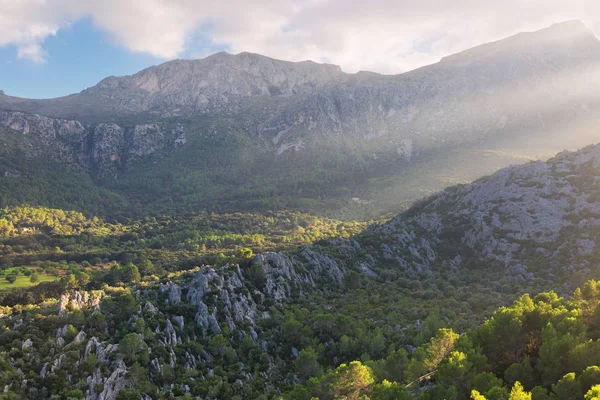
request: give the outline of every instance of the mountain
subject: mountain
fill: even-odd
[[[219,53],[200,60],[177,60],[149,68],[131,76],[106,78],[95,86],[68,97],[45,100],[29,100],[0,95],[0,127],[29,135],[35,154],[74,166],[103,186],[137,202],[146,202],[151,192],[156,204],[169,204],[174,194],[176,202],[190,208],[286,207],[321,212],[361,209],[360,216],[390,211],[454,182],[467,182],[509,164],[546,156],[566,148],[580,147],[595,140],[599,100],[597,92],[600,42],[581,22],[571,21],[481,46],[442,59],[439,63],[402,74],[389,76],[363,72],[346,75],[337,66],[310,62],[290,63],[248,53],[233,55]],[[232,197],[244,200],[244,205],[227,206]]]
[[[320,64],[309,61],[294,63],[277,60],[256,54],[242,53],[235,55],[224,53],[217,53],[203,59],[195,60],[176,60],[148,68],[131,76],[106,78],[96,85],[77,94],[61,98],[39,101],[6,97],[5,102],[10,108],[84,119],[88,114],[99,115],[104,119],[117,115],[159,112],[159,116],[178,115],[184,111],[215,112],[227,111],[236,106],[245,99],[269,96],[280,96],[285,97],[313,92],[317,89],[344,79],[344,75],[339,67],[334,65]]]

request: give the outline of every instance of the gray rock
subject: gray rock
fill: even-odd
[[[160,283],[160,291],[163,292],[167,292],[168,294],[168,302],[171,304],[179,304],[181,301],[181,287],[173,282],[169,282],[165,284]]]
[[[78,333],[73,340],[73,342],[81,342],[85,341],[86,337],[86,333],[83,331],[78,332]]]

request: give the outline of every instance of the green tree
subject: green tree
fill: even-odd
[[[583,395],[580,384],[576,378],[576,373],[568,373],[559,380],[556,384],[552,385],[552,389],[557,396],[559,400],[564,400],[577,399],[582,397]]]
[[[341,364],[334,372],[332,381],[330,385],[330,390],[334,397],[340,399],[356,400],[363,394],[367,394],[369,390],[374,382],[374,380],[371,369],[357,361],[354,361],[349,364]]]
[[[12,273],[9,274],[5,276],[5,280],[9,282],[10,284],[14,284],[17,278],[16,274]]]
[[[600,400],[600,385],[594,385],[585,395],[585,400]]]
[[[143,259],[139,265],[139,270],[140,274],[144,276],[151,275],[156,273],[156,268],[152,262],[148,259]]]
[[[600,368],[594,365],[588,367],[584,370],[579,378],[579,380],[581,387],[581,392],[586,393],[594,386],[600,384]]]
[[[141,275],[137,266],[132,263],[127,263],[122,269],[121,274],[121,278],[123,282],[129,283],[136,282],[140,281],[141,277]]]
[[[299,378],[303,381],[305,381],[312,377],[316,377],[319,378],[322,374],[322,369],[318,361],[318,355],[312,347],[308,347],[299,352],[298,356],[294,362],[294,366]]]
[[[30,275],[30,279],[29,279],[31,283],[35,283],[39,282],[39,275],[37,273],[33,273]]]
[[[426,347],[426,357],[424,361],[424,365],[429,372],[435,370],[440,363],[452,350],[459,336],[450,329],[443,328],[438,330],[436,336],[434,336]]]
[[[379,384],[374,385],[372,391],[370,398],[372,400],[411,400],[412,396],[408,392],[404,386],[396,382],[391,382],[387,380],[384,380]]]
[[[549,393],[547,389],[541,386],[536,386],[531,390],[532,396],[532,400],[556,400],[555,395],[550,393]]]
[[[508,385],[512,385],[518,381],[526,388],[532,388],[535,384],[534,371],[531,365],[530,359],[526,357],[520,362],[511,364],[506,370],[504,374],[504,378]]]
[[[91,281],[91,277],[88,273],[84,272],[78,272],[76,276],[78,283],[79,287],[84,287]]]
[[[344,274],[344,283],[345,285],[347,290],[352,290],[356,289],[360,287],[361,279],[361,275],[357,272],[353,270],[350,270]]]
[[[503,381],[495,376],[494,374],[487,372],[477,374],[470,379],[469,386],[481,393],[487,396],[490,391],[495,388],[502,388],[503,384]]]
[[[71,290],[76,288],[79,287],[79,283],[77,279],[74,274],[69,274],[61,278],[61,282],[66,289]]]
[[[472,364],[468,359],[465,353],[458,351],[453,351],[440,363],[436,373],[436,378],[439,382],[448,386],[452,386],[456,387],[459,393],[464,393],[467,389],[467,383],[472,372]]]
[[[519,382],[515,382],[510,394],[509,400],[532,400],[532,396],[531,393],[525,391],[523,387]]]
[[[471,399],[474,400],[487,400],[486,397],[481,394],[476,390],[472,390],[471,393]]]
[[[238,253],[238,257],[243,261],[252,259],[254,256],[253,252],[251,249],[247,248],[241,248]]]
[[[145,352],[147,347],[145,342],[140,338],[139,334],[135,333],[130,333],[125,336],[119,343],[118,351],[123,355],[124,361],[129,365],[131,365],[138,360],[143,352]]]

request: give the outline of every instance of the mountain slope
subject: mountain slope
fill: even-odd
[[[597,276],[600,272],[596,264],[600,240],[596,227],[600,220],[600,211],[598,182],[600,175],[600,145],[593,145],[576,152],[563,152],[546,162],[533,162],[500,170],[489,177],[482,178],[470,184],[452,187],[417,203],[406,212],[382,225],[374,225],[356,238],[356,243],[348,242],[336,248],[355,269],[392,270],[397,274],[411,278],[445,272],[466,273],[488,273],[506,282],[520,280],[531,282],[540,279],[549,283],[566,282],[580,284],[583,277]]]
[[[318,213],[336,213],[363,218],[391,211],[455,182],[466,182],[512,163],[545,156],[596,142],[600,96],[595,89],[600,81],[600,41],[580,22],[565,22],[537,32],[526,33],[450,56],[430,66],[393,77],[369,73],[345,74],[335,66],[310,62],[288,63],[249,53],[234,55],[220,53],[201,60],[179,60],[152,67],[131,76],[107,78],[94,87],[64,98],[37,101],[0,96],[0,125],[32,137],[38,152],[87,172],[101,184],[119,191],[133,201],[154,201],[158,209],[174,202],[184,209],[210,208],[241,198],[244,208],[295,208]],[[66,124],[77,129],[63,131]],[[225,207],[231,211],[240,204]]]

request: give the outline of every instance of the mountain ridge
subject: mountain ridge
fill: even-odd
[[[600,96],[594,89],[600,82],[600,41],[579,23],[568,22],[526,35],[525,51],[510,43],[523,41],[520,35],[471,50],[477,54],[491,52],[491,58],[466,57],[469,63],[457,63],[450,59],[400,75],[344,74],[337,66],[310,62],[291,63],[249,53],[234,55],[220,53],[201,60],[178,60],[152,67],[130,76],[108,78],[82,92],[57,100],[32,101],[0,96],[0,109],[6,109],[0,123],[6,130],[27,135],[25,125],[33,126],[40,120],[54,118],[47,131],[27,136],[38,153],[72,165],[74,159],[85,173],[126,189],[148,183],[135,192],[162,191],[164,185],[152,186],[155,180],[183,182],[174,184],[185,199],[204,198],[206,194],[238,189],[237,182],[246,182],[253,187],[240,189],[253,194],[250,201],[263,201],[264,192],[293,197],[309,192],[311,201],[333,191],[342,204],[357,198],[378,203],[386,190],[385,209],[399,203],[407,204],[428,192],[443,188],[438,171],[428,170],[423,177],[415,171],[441,159],[441,169],[456,168],[449,180],[467,181],[530,154],[548,153],[577,148],[596,140]],[[224,157],[230,165],[222,167],[236,175],[224,180],[235,182],[237,186],[206,191],[188,176],[200,176],[213,187],[215,166],[222,166]],[[61,120],[83,127],[82,133],[74,135],[60,133]],[[490,153],[510,156],[474,166],[471,159],[483,160]],[[94,131],[113,124],[117,127],[104,134]],[[273,182],[273,190],[264,191],[264,181]],[[553,40],[556,35],[562,39],[557,45]],[[407,183],[415,189],[406,190]]]

